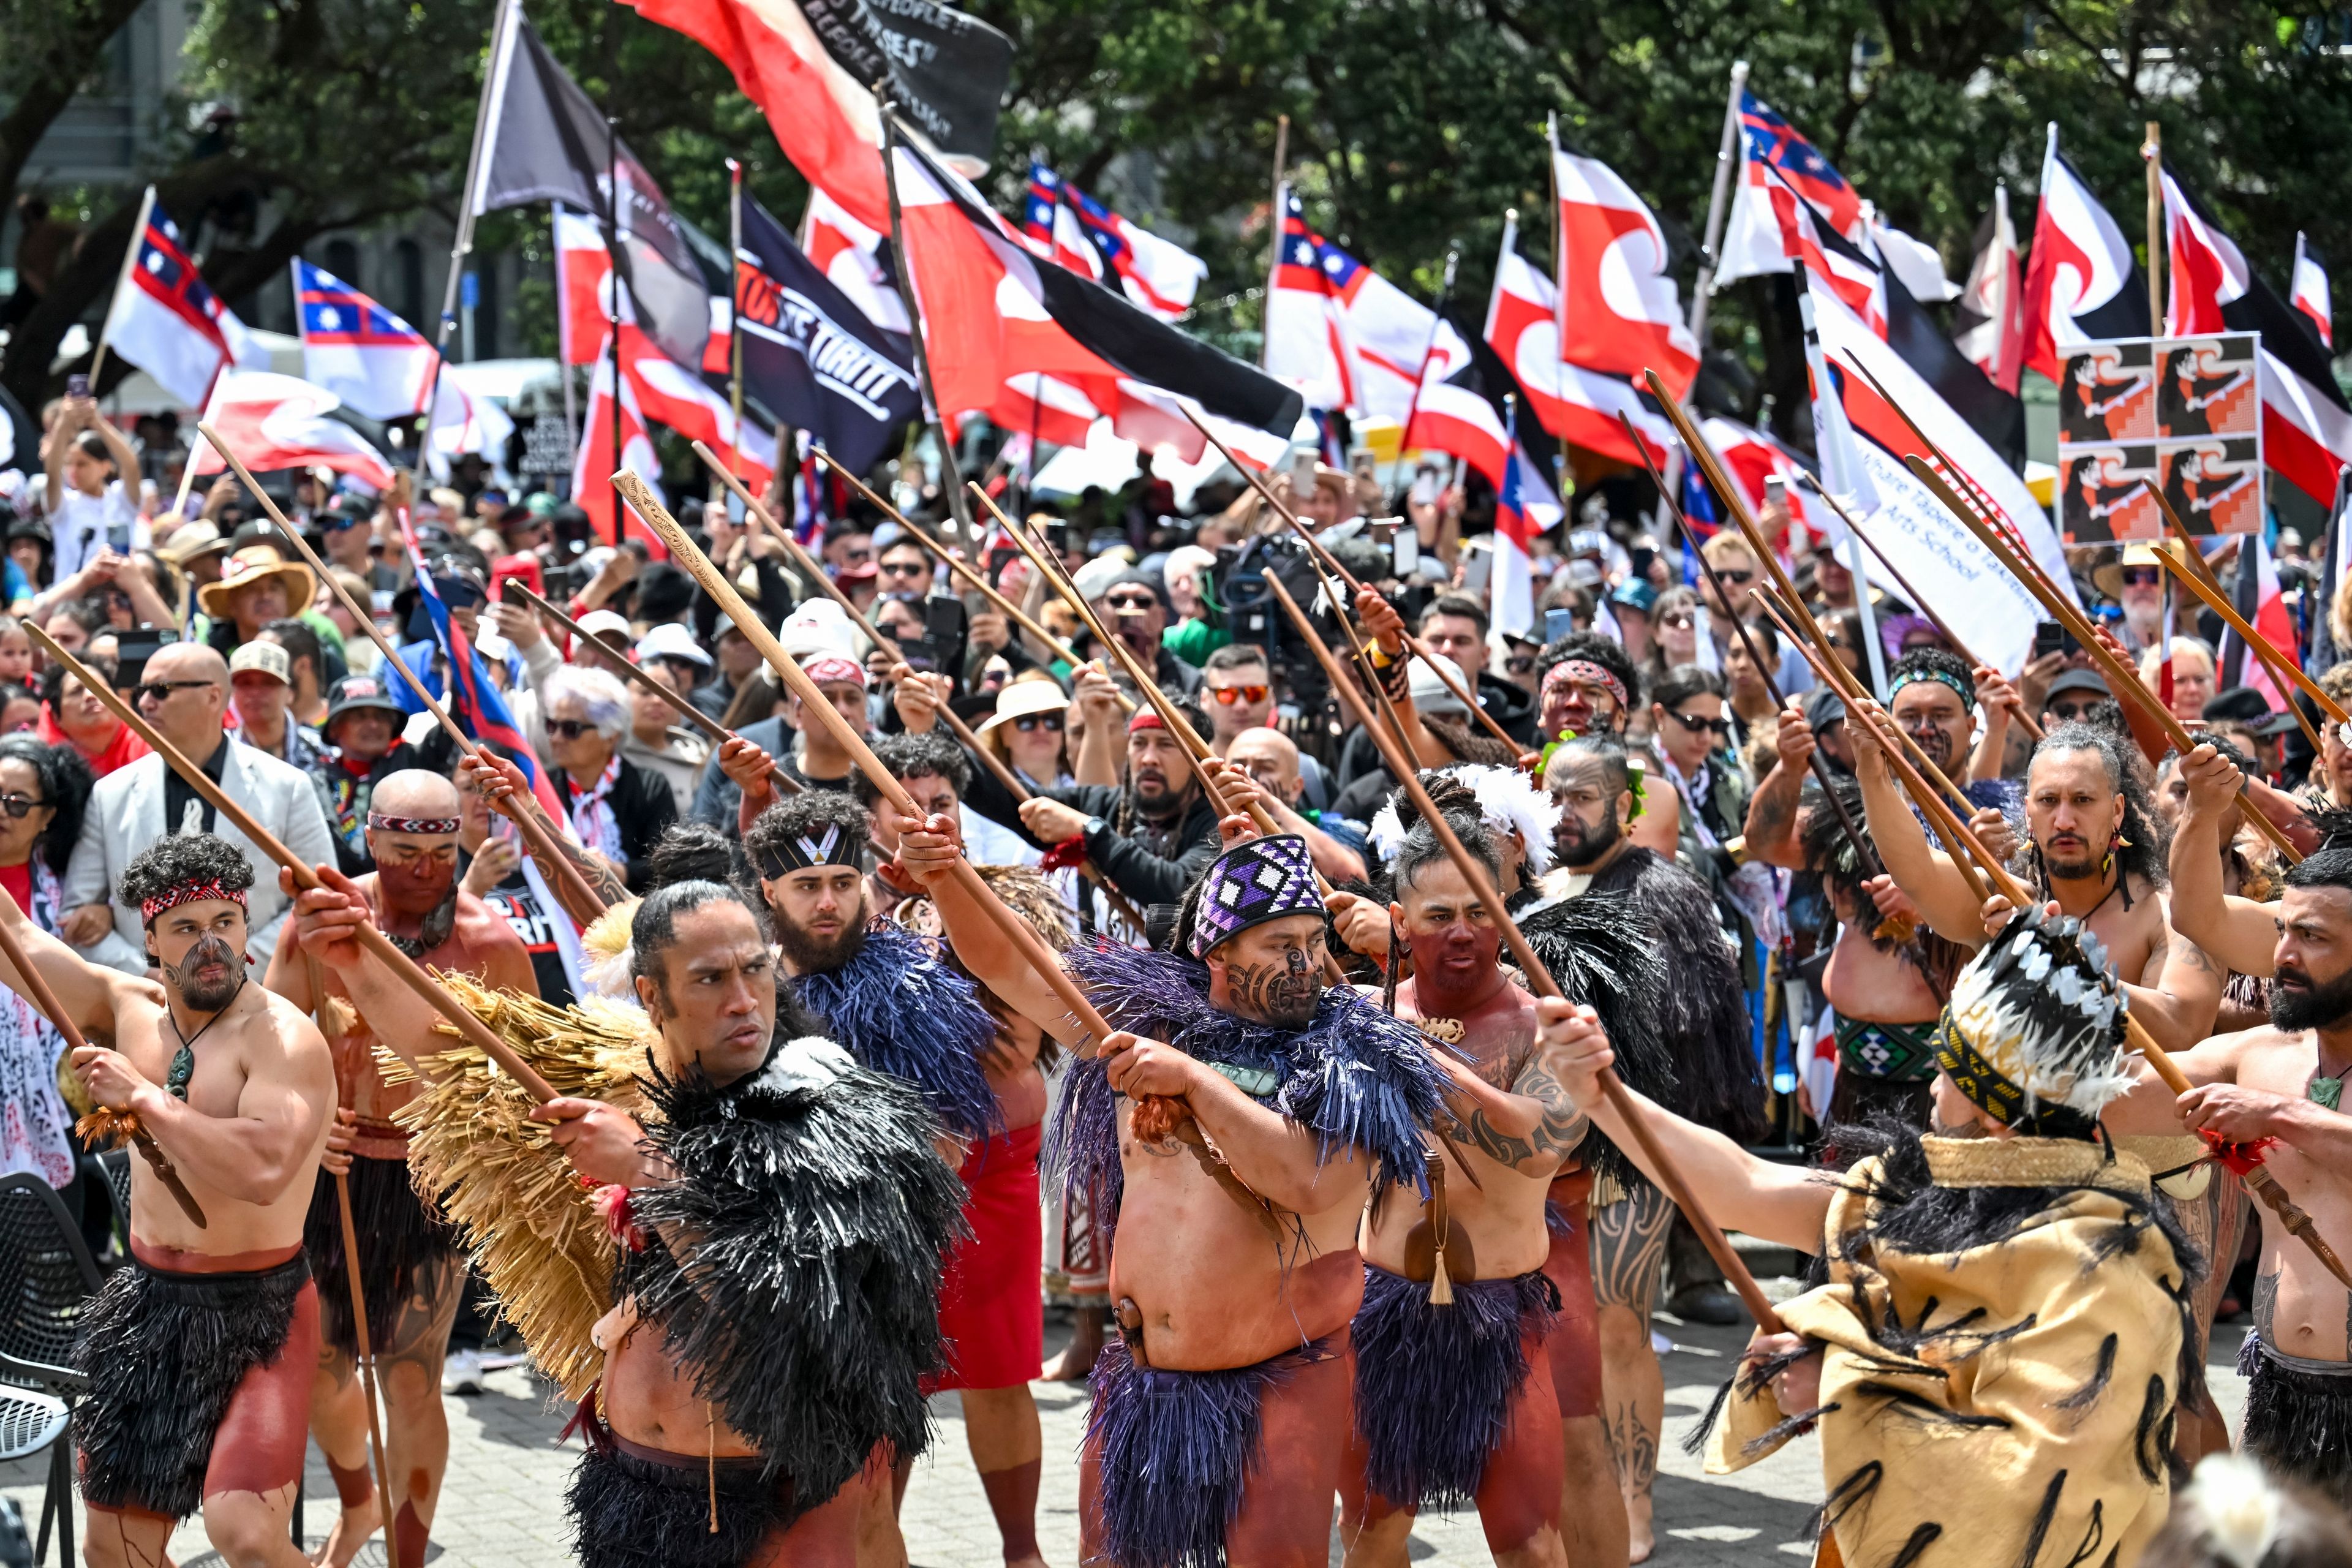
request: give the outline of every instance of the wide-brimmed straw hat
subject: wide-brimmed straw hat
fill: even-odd
[[[1066,711],[1071,700],[1053,680],[1016,680],[1008,683],[997,693],[993,714],[975,728],[975,733],[985,733],[1021,717],[1051,712]]]
[[[299,616],[310,607],[317,589],[316,577],[306,564],[284,561],[273,546],[254,544],[236,549],[224,564],[221,579],[198,589],[198,604],[205,614],[215,618],[230,617],[233,596],[240,590],[274,574],[285,577],[289,602],[287,615]]]

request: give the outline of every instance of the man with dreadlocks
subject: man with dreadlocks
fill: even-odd
[[[626,955],[638,1009],[598,998],[567,1011],[446,978],[444,984],[565,1093],[537,1107],[354,940],[373,911],[356,886],[333,873],[296,902],[302,947],[334,973],[387,1042],[405,1042],[432,1078],[403,1113],[419,1180],[439,1187],[540,1366],[578,1397],[586,1445],[567,1502],[583,1568],[855,1568],[860,1520],[887,1493],[888,1456],[921,1452],[929,1431],[920,1379],[942,1363],[936,1309],[941,1258],[954,1237],[961,1188],[933,1146],[939,1125],[909,1086],[860,1067],[783,994],[759,912],[732,885],[692,879],[663,886],[631,909]]]
[[[1475,1503],[1497,1563],[1558,1565],[1625,1559],[1622,1507],[1597,1415],[1588,1409],[1561,1419],[1551,1344],[1598,1363],[1589,1268],[1555,1279],[1547,1209],[1556,1173],[1572,1165],[1586,1128],[1538,1047],[1534,1000],[1500,964],[1500,935],[1429,825],[1402,802],[1385,808],[1393,900],[1387,912],[1412,973],[1393,990],[1392,1010],[1445,1045],[1446,1114],[1433,1137],[1427,1204],[1391,1186],[1378,1189],[1363,1229],[1366,1295],[1350,1330],[1355,1360],[1355,1431],[1341,1484],[1342,1532],[1350,1568],[1402,1563],[1414,1512]],[[1572,965],[1557,976],[1574,1000],[1593,1000],[1622,1019],[1654,1003],[1663,975],[1638,921],[1606,896],[1578,907]],[[1519,849],[1488,819],[1480,796],[1458,789],[1431,798],[1498,887]],[[1579,1369],[1578,1382],[1590,1388],[1598,1366]],[[1459,775],[1431,774],[1425,782],[1443,787]]]
[[[266,978],[268,987],[319,1019],[334,1054],[341,1131],[336,1149],[351,1156],[347,1176],[368,1302],[369,1341],[386,1405],[387,1468],[403,1494],[385,1504],[374,1495],[336,1187],[326,1171],[317,1178],[304,1238],[315,1278],[328,1282],[320,1310],[322,1348],[311,1391],[311,1425],[336,1485],[341,1508],[321,1560],[341,1568],[387,1517],[403,1563],[422,1562],[447,1458],[447,1427],[441,1399],[442,1364],[466,1277],[462,1254],[438,1207],[419,1197],[408,1176],[408,1135],[393,1115],[415,1095],[414,1082],[388,1086],[377,1063],[378,1031],[356,1010],[338,978],[321,973],[299,948],[291,921],[282,931]],[[373,788],[365,816],[365,847],[374,870],[353,880],[394,944],[430,969],[470,974],[488,988],[537,996],[536,974],[529,952],[505,919],[457,886],[460,801],[455,784],[440,774],[412,769],[388,773]]]
[[[1149,705],[1138,708],[1126,724],[1125,779],[1119,785],[1076,784],[1043,790],[1018,806],[1018,821],[1041,845],[1078,847],[1101,874],[1139,907],[1176,902],[1218,850],[1215,813],[1202,790],[1183,744]],[[1197,733],[1207,733],[1206,721],[1180,704],[1178,710]]]
[[[1646,1030],[1614,1018],[1610,1032],[1625,1048],[1629,1079],[1704,1124],[1748,1142],[1763,1132],[1761,1083],[1738,964],[1711,890],[1671,858],[1628,837],[1636,807],[1627,752],[1613,737],[1598,735],[1570,738],[1552,750],[1545,784],[1560,811],[1552,837],[1558,865],[1537,884],[1542,899],[1519,910],[1520,929],[1555,974],[1575,969],[1574,952],[1594,894],[1622,904],[1664,963],[1671,982],[1658,987]],[[1589,1233],[1589,1291],[1596,1303],[1597,1351],[1554,1342],[1553,1364],[1564,1418],[1601,1415],[1624,1503],[1633,1562],[1645,1560],[1653,1548],[1652,1498],[1664,1420],[1664,1387],[1649,1330],[1676,1209],[1667,1196],[1595,1139],[1594,1158],[1553,1184],[1553,1207]],[[1578,1292],[1565,1252],[1583,1239],[1566,1233],[1556,1237],[1554,1272],[1569,1300]],[[1636,1047],[1662,1035],[1654,1059]]]
[[[249,864],[241,849],[209,833],[165,837],[128,862],[116,896],[139,910],[161,984],[89,963],[28,921],[12,899],[0,898],[0,918],[90,1045],[74,1053],[74,1069],[101,1110],[81,1124],[85,1139],[141,1136],[142,1153],[131,1162],[131,1258],[82,1309],[72,1361],[88,1384],[73,1418],[79,1482],[89,1511],[86,1558],[98,1568],[161,1563],[175,1521],[201,1509],[209,1538],[230,1561],[296,1568],[305,1562],[289,1530],[303,1463],[308,1390],[318,1355],[319,1297],[302,1246],[304,1218],[331,1124],[335,1086],[331,1057],[317,1028],[291,1003],[246,981]],[[187,1214],[166,1191],[163,1172],[173,1172],[203,1215]],[[0,981],[31,1000],[26,980],[0,960]]]
[[[958,1248],[940,1294],[940,1328],[950,1345],[949,1371],[927,1386],[961,1390],[967,1436],[1010,1564],[1041,1563],[1034,1518],[1042,1469],[1042,1429],[1029,1384],[1042,1370],[1042,1314],[1036,1291],[1042,1249],[1037,1160],[1048,1096],[1036,1057],[1044,1037],[1029,1030],[1003,1031],[967,973],[936,939],[872,916],[872,886],[865,874],[876,826],[866,807],[842,795],[811,791],[767,809],[744,835],[793,991],[861,1065],[912,1083],[948,1133],[959,1141],[968,1241]],[[935,794],[937,753],[919,744],[889,748],[903,782],[925,799]],[[914,1455],[902,1455],[897,1485],[903,1490]],[[896,867],[890,877],[901,888],[913,880]],[[1003,945],[993,927],[983,940]]]
[[[1325,914],[1303,838],[1251,837],[1245,817],[1222,825],[1232,841],[1189,892],[1160,952],[1105,946],[1073,953],[1068,965],[1117,1030],[1075,1068],[1056,1134],[1068,1184],[1084,1189],[1111,1237],[1111,1289],[1120,1332],[1097,1363],[1079,1494],[1084,1561],[1132,1568],[1230,1563],[1239,1568],[1320,1561],[1327,1551],[1349,1420],[1349,1325],[1365,1292],[1356,1231],[1370,1190],[1418,1176],[1442,1079],[1423,1036],[1349,989],[1322,987]],[[1084,1043],[1053,989],[1013,952],[951,873],[961,852],[952,817],[898,821],[900,865],[926,884],[956,948],[1004,1004],[1070,1045]]]
[[[1889,1120],[1840,1133],[1862,1158],[1843,1173],[1760,1161],[1723,1137],[1633,1097],[1658,1146],[1724,1225],[1820,1256],[1827,1280],[1779,1308],[1785,1332],[1755,1340],[1728,1389],[1728,1415],[1711,1430],[1706,1468],[1719,1475],[1755,1462],[1811,1425],[1819,1426],[1826,1480],[1822,1561],[1869,1568],[2056,1568],[2064,1563],[2133,1563],[2167,1517],[2175,1401],[2188,1376],[2189,1298],[2199,1260],[2154,1193],[2147,1165],[2108,1146],[2097,1119],[2134,1081],[2124,1053],[2124,995],[2099,942],[2077,921],[2028,910],[2012,919],[1958,976],[1937,1037],[1934,1136]],[[1649,1168],[1596,1076],[1613,1058],[1601,1033],[1561,1004],[1542,1003],[1547,1050],[1559,1050],[1571,1098]]]
[[[1794,703],[1781,716],[1776,736],[1777,761],[1752,797],[1744,826],[1748,858],[1817,877],[1838,932],[1818,982],[1822,996],[1834,1014],[1837,1069],[1830,1103],[1813,1109],[1823,1129],[1891,1114],[1916,1126],[1927,1126],[1934,1061],[1930,1035],[1953,978],[1975,941],[1954,942],[1918,927],[1917,911],[1896,879],[1863,859],[1843,822],[1864,822],[1857,786],[1842,771],[1832,773],[1834,804],[1809,774],[1818,739]],[[1889,670],[1893,719],[1948,777],[1962,775],[1977,708],[1977,681],[1992,689],[2000,677],[1989,668],[1972,673],[1962,659],[1940,648],[1916,648],[1904,655]],[[2001,853],[2013,839],[2002,812],[2013,801],[2014,786],[1996,778],[1965,784],[1972,829]],[[2003,742],[2008,710],[1988,707],[1993,757]],[[1856,724],[1843,727],[1859,741]]]

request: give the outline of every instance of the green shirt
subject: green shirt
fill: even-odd
[[[1223,628],[1213,627],[1202,620],[1186,618],[1167,630],[1161,639],[1162,647],[1178,658],[1197,668],[1204,666],[1208,654],[1231,643],[1231,634]]]

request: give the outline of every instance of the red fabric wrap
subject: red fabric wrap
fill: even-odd
[[[1038,864],[1037,869],[1042,874],[1076,867],[1086,859],[1087,855],[1084,834],[1080,834],[1057,843],[1046,851]]]
[[[960,1173],[968,1189],[962,1214],[971,1233],[950,1258],[940,1297],[940,1327],[949,1345],[949,1367],[943,1377],[925,1382],[926,1394],[958,1388],[992,1389],[1023,1385],[1037,1378],[1042,1369],[1042,1307],[1040,1288],[1043,1246],[1037,1162],[1043,1126],[1035,1125],[1012,1131],[969,1155]]]

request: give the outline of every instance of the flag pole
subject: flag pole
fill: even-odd
[[[1270,357],[1271,335],[1265,329],[1266,317],[1273,301],[1275,279],[1279,268],[1286,205],[1286,160],[1289,121],[1287,114],[1278,115],[1273,169],[1273,203],[1269,214],[1269,256],[1266,288],[1261,310],[1262,331],[1260,370],[1265,369]]]
[[[516,25],[520,17],[519,0],[499,0],[491,29],[475,126],[461,190],[457,221],[436,331],[433,368],[428,382],[413,472],[421,483],[432,445],[439,380],[457,321],[456,314],[464,260],[472,248],[478,203],[476,199],[483,153],[488,142],[490,110],[514,47]]]
[[[740,295],[733,280],[742,246],[742,164],[731,157],[725,160],[730,177],[730,404],[734,427],[733,449],[740,466],[742,453],[743,349],[739,306]]]
[[[2160,122],[2154,121],[2145,121],[2146,138],[2141,151],[2146,165],[2148,300],[2152,338],[2165,335],[2164,273],[2166,258]]]
[[[1719,142],[1718,160],[1713,182],[1699,269],[1696,279],[1688,323],[1694,340],[1703,346],[1713,280],[1719,268],[1719,249],[1727,212],[1733,170],[1737,163],[1740,108],[1749,70],[1748,61],[1736,59],[1731,69],[1726,112]]]
[[[92,395],[96,395],[100,373],[108,353],[110,332],[115,302],[127,284],[137,259],[155,202],[155,186],[151,184],[146,186],[118,276],[117,285],[103,321],[89,374]]]
[[[551,203],[551,242],[557,298],[559,348],[558,361],[569,469],[576,469],[578,432],[577,415],[572,374],[570,325],[565,282],[565,265],[560,228],[561,204]]]
[[[609,114],[605,117],[607,164],[604,234],[608,263],[606,361],[611,376],[610,418],[612,451],[616,468],[625,461],[621,360],[618,343],[619,301],[622,280],[619,226],[621,219],[617,174],[617,117]],[[610,489],[613,533],[611,543],[617,548],[625,536],[623,497],[616,484]]]
[[[913,355],[924,397],[930,408],[931,426],[940,447],[941,482],[953,518],[965,542],[977,537],[953,447],[945,427],[945,411],[940,406],[932,375],[922,312],[911,261],[903,238],[902,207],[896,178],[896,155],[898,144],[898,128],[895,101],[884,97],[887,80],[874,84],[884,134],[883,159],[893,249],[911,326]]]

